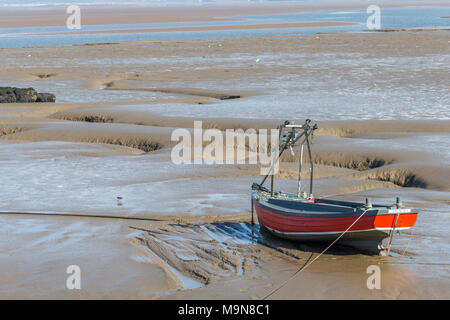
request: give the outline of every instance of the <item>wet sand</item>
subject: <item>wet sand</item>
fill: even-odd
[[[319,53],[324,64],[333,52],[348,54],[364,53],[369,61],[389,56],[441,56],[447,53],[448,31],[406,31],[381,34],[329,34],[245,39],[187,40],[0,50],[0,81],[17,86],[31,86],[57,94],[57,104],[0,104],[0,173],[3,179],[0,229],[5,236],[0,238],[0,271],[5,275],[0,282],[0,298],[70,298],[208,299],[212,298],[261,299],[322,250],[323,246],[290,243],[272,238],[250,224],[250,184],[261,179],[256,165],[175,165],[170,160],[171,134],[176,127],[192,129],[194,120],[203,120],[203,127],[221,129],[274,128],[283,118],[238,117],[228,111],[235,103],[250,102],[273,91],[272,82],[282,87],[286,81],[277,81],[281,75],[301,75],[317,85],[331,70],[301,67],[284,60],[275,65],[242,63],[241,57],[250,56],[253,61],[261,51],[275,56],[300,50],[308,54]],[[427,149],[416,142],[426,138],[446,139],[450,131],[450,121],[431,116],[424,120],[347,120],[317,119],[320,129],[314,143],[316,169],[315,196],[361,201],[368,196],[375,202],[390,204],[400,195],[405,204],[422,210],[416,226],[411,232],[395,236],[392,256],[381,258],[341,247],[333,248],[271,298],[298,299],[448,299],[450,290],[448,217],[450,168],[447,155],[440,149]],[[383,73],[384,79],[393,79],[389,85],[377,79],[378,86],[395,85],[402,88],[419,81],[434,89],[449,78],[443,67],[430,73],[417,72],[422,78],[399,77],[394,73]],[[297,163],[289,154],[282,161],[277,188],[295,190]],[[65,290],[66,267],[75,264],[82,269],[82,291]],[[185,114],[169,115],[159,111],[180,106],[195,113],[196,108],[221,108],[221,113],[211,113],[208,117]],[[382,290],[368,290],[366,268],[376,264],[382,269]],[[355,69],[341,69],[341,81],[353,81]],[[229,57],[224,66],[212,59],[218,55]],[[294,118],[303,121],[300,111]],[[240,98],[222,100],[229,95]]]

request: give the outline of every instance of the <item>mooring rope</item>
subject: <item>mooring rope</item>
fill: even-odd
[[[114,216],[110,215],[92,214],[78,214],[74,213],[52,212],[29,212],[25,211],[23,212],[7,211],[0,211],[0,215],[20,215],[43,216],[47,216],[70,217],[93,218],[105,219],[128,220],[156,221],[161,221],[161,219],[153,218],[136,217],[130,216]]]
[[[295,278],[295,277],[309,266],[315,261],[330,248],[347,232],[360,220],[369,209],[367,209],[363,211],[363,212],[346,230],[342,233],[327,247],[318,255],[312,260],[308,263],[300,268],[290,277],[284,281],[281,285],[271,292],[262,298],[263,301],[278,291],[282,288],[290,281]]]
[[[407,250],[408,249],[412,239],[413,234],[413,230],[411,229],[409,236],[409,239],[407,245],[403,251],[401,255],[404,256]]]

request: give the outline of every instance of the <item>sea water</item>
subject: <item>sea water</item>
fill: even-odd
[[[249,37],[279,35],[286,35],[309,34],[323,32],[354,32],[369,31],[367,27],[366,22],[370,15],[364,10],[325,10],[325,11],[284,14],[223,17],[237,19],[236,21],[187,22],[169,23],[160,23],[93,25],[82,25],[81,30],[68,30],[65,25],[48,27],[8,28],[0,28],[0,48],[65,45],[112,42],[137,41],[157,41],[175,39]],[[450,8],[446,7],[409,7],[407,8],[381,8],[381,29],[412,28],[450,28]],[[146,29],[221,26],[243,26],[251,24],[267,24],[296,23],[300,22],[351,22],[357,24],[344,26],[309,27],[301,28],[279,28],[253,29],[189,31],[155,32],[139,32],[138,29]],[[82,33],[78,31],[111,31],[111,33]],[[131,30],[126,33],[113,33],[119,30]]]

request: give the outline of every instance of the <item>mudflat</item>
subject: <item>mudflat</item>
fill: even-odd
[[[0,249],[0,298],[143,298],[148,299],[201,298],[261,299],[268,294],[325,247],[318,245],[286,242],[261,233],[250,222],[250,185],[261,178],[258,166],[251,164],[222,164],[176,165],[171,160],[172,147],[178,143],[170,138],[177,127],[192,130],[195,121],[202,121],[203,129],[270,129],[288,118],[300,121],[310,117],[318,121],[319,127],[313,146],[316,175],[315,196],[359,201],[369,196],[374,202],[389,204],[399,195],[406,205],[420,208],[419,220],[411,232],[395,236],[393,254],[389,257],[373,256],[338,246],[332,249],[270,298],[279,299],[426,299],[446,299],[450,298],[448,217],[450,168],[448,96],[443,86],[448,82],[448,30],[415,31],[411,30],[385,33],[331,34],[223,39],[201,39],[5,49],[0,49],[0,81],[16,86],[32,87],[57,95],[55,104],[0,104],[0,163],[2,201]],[[297,158],[287,155],[282,161],[278,178],[279,188],[296,190]],[[333,105],[330,101],[342,101],[350,87],[353,95],[364,95],[368,102],[364,112],[350,109],[351,105]],[[78,264],[82,271],[82,290],[66,290],[66,267]],[[382,290],[369,290],[366,285],[370,265],[378,265],[382,271]],[[319,87],[324,100],[312,108],[298,98],[314,92]],[[433,106],[418,116],[412,112],[418,98],[433,102]],[[382,108],[391,101],[386,92],[402,104],[398,107]],[[192,10],[187,16],[198,22],[200,17]],[[211,19],[215,12],[202,13],[204,19]],[[287,110],[276,101],[289,101]]]

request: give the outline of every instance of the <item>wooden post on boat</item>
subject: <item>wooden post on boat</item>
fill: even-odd
[[[278,158],[273,162],[269,172],[269,175],[271,171],[272,172],[271,177],[271,197],[273,197],[274,193],[274,179],[275,171],[274,173],[275,162],[278,161],[285,148],[285,146],[283,147],[281,151],[280,152],[280,148],[281,134],[284,127],[284,125],[280,125],[278,128],[279,132],[278,138],[279,136],[278,145]]]
[[[254,208],[253,199],[253,195],[251,198],[251,224],[253,227],[254,223]]]
[[[274,174],[272,174],[271,177],[271,190],[270,188],[271,192],[271,197],[273,197],[274,193]]]
[[[298,184],[298,188],[297,195],[299,199],[301,196],[301,185],[302,165],[303,155],[304,145],[302,142],[301,147],[301,149],[299,159],[299,171]]]

